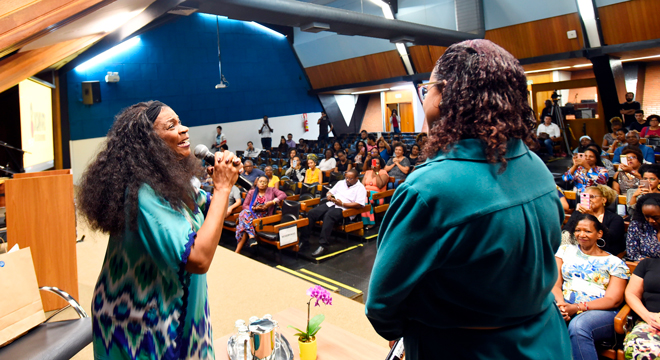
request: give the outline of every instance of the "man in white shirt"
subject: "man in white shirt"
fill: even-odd
[[[222,145],[226,145],[227,142],[226,137],[222,132],[222,127],[218,125],[216,129],[217,133],[214,144],[212,145],[212,149],[215,152],[221,151]]]
[[[366,190],[364,186],[358,179],[358,172],[354,168],[345,173],[345,180],[339,181],[327,194],[327,202],[320,204],[309,212],[308,216],[310,224],[304,228],[301,238],[301,246],[308,242],[310,233],[314,225],[318,221],[322,219],[323,223],[320,235],[319,246],[312,254],[312,256],[320,256],[326,251],[325,247],[329,246],[329,241],[332,230],[335,224],[343,219],[342,211],[351,208],[360,208],[365,205],[366,199]]]
[[[250,158],[254,158],[258,157],[261,152],[261,149],[258,149],[253,146],[253,142],[252,141],[248,141],[247,144],[247,148],[244,154],[245,157]]]
[[[259,130],[259,134],[262,136],[261,141],[263,149],[267,151],[270,151],[272,146],[272,140],[271,135],[273,131],[273,130],[270,126],[268,120],[268,116],[264,116],[263,119],[263,123],[260,129]]]
[[[545,146],[547,150],[550,157],[554,157],[553,148],[553,142],[562,140],[560,139],[561,132],[557,124],[552,123],[552,116],[546,115],[544,118],[544,122],[538,126],[537,131],[537,137],[540,145]]]

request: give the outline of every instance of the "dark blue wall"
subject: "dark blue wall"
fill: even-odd
[[[105,136],[112,124],[115,115],[122,109],[137,102],[149,100],[159,100],[171,106],[186,126],[195,126],[254,119],[267,115],[271,117],[323,111],[317,97],[306,94],[309,87],[303,72],[286,38],[274,34],[252,23],[219,18],[223,73],[231,85],[224,89],[214,89],[219,82],[217,52],[216,17],[203,14],[193,14],[140,35],[140,44],[82,72],[77,68],[67,74],[69,116],[71,131],[71,141]],[[102,102],[92,105],[82,105],[81,81],[100,80]],[[104,78],[108,71],[118,72],[121,79],[119,83],[105,83]]]

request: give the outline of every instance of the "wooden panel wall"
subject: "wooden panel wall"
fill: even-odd
[[[10,1],[0,1],[0,52],[33,36],[37,35],[45,29],[51,26],[75,15],[99,3],[104,0],[14,0]],[[105,0],[107,4],[115,0]]]
[[[490,30],[486,32],[485,38],[496,43],[504,48],[519,59],[579,50],[582,48],[582,31],[578,15],[577,13],[564,15],[541,20]],[[566,33],[568,30],[576,30],[578,35],[577,39],[568,40]]]
[[[397,51],[392,51],[384,52],[335,62],[311,67],[305,69],[310,80],[312,88],[316,89],[340,85],[371,81],[406,75],[407,74],[401,59]]]
[[[655,39],[660,38],[660,21],[657,20],[660,13],[660,1],[656,0],[634,0],[598,8],[605,43],[611,45]]]
[[[429,51],[429,46],[412,46],[408,48],[410,58],[417,73],[424,73],[432,71],[432,70],[437,59],[433,60]]]

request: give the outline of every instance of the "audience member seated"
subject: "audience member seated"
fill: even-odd
[[[606,167],[608,171],[608,177],[610,178],[614,177],[616,171],[614,166],[612,162],[608,159],[607,158],[607,153],[603,152],[598,144],[592,143],[587,147],[595,151],[593,152],[600,155],[598,156],[604,167]]]
[[[660,319],[657,314],[660,313],[660,259],[649,258],[640,261],[633,272],[625,291],[625,298],[626,302],[639,318],[632,330],[624,340],[624,353],[627,359],[641,360],[644,359],[656,359],[660,353]]]
[[[660,194],[656,193],[643,195],[637,202],[627,234],[626,241],[626,257],[632,261],[638,261],[647,258],[660,258],[660,243],[658,239],[658,231],[660,231]]]
[[[616,132],[616,136],[614,142],[609,146],[608,150],[608,154],[613,154],[618,148],[622,148],[627,146],[628,145],[626,141],[626,138],[627,130],[624,126],[624,128],[618,129]]]
[[[629,144],[624,148],[637,148],[643,153],[644,163],[655,164],[655,155],[653,149],[643,144],[639,144],[640,136],[637,131],[632,130],[627,132],[626,137],[626,142]],[[620,159],[621,153],[624,147],[620,147],[614,152],[612,161],[616,164],[620,163]]]
[[[307,162],[308,168],[306,171],[305,176],[304,183],[309,184],[317,183],[320,184],[323,182],[323,175],[321,171],[316,167],[316,163],[314,159],[308,158]]]
[[[660,117],[657,115],[651,115],[647,118],[648,126],[643,128],[640,134],[641,138],[656,138],[660,137]]]
[[[580,203],[577,204],[575,215],[579,213],[594,215],[608,230],[598,242],[596,245],[604,251],[616,256],[626,250],[625,231],[624,219],[616,213],[607,208],[610,204],[618,202],[618,195],[614,190],[605,185],[598,185],[586,188],[585,193],[590,196],[590,207],[587,208]],[[579,216],[571,216],[562,230],[568,231],[573,244],[575,244],[575,239],[570,231],[576,226],[575,222],[582,217]]]
[[[301,154],[305,154],[309,152],[309,148],[304,139],[300,138],[302,139],[299,139],[299,143],[296,148],[297,152]]]
[[[581,153],[582,153],[586,150],[589,145],[593,143],[593,141],[590,136],[586,135],[580,137],[579,142],[580,142],[580,146],[576,147],[573,151],[574,154]]]
[[[395,189],[400,183],[404,182],[411,169],[409,159],[404,156],[405,150],[405,146],[401,143],[396,143],[394,146],[394,156],[390,158],[384,168],[387,173],[391,176],[395,178],[395,183],[388,183],[388,189]]]
[[[328,171],[334,170],[336,166],[336,159],[334,158],[334,154],[332,150],[328,149],[325,152],[325,158],[320,161],[318,168],[323,172]]]
[[[357,145],[356,146],[356,153],[354,157],[353,158],[353,163],[357,165],[359,164],[363,164],[368,152],[367,149],[367,144],[363,141],[358,141]]]
[[[280,140],[280,143],[277,150],[279,154],[286,154],[289,148],[289,147],[286,140],[284,136],[282,136]]]
[[[384,140],[382,136],[381,136],[378,141],[378,150],[381,158],[386,162],[388,161],[392,154],[392,149],[390,145]]]
[[[273,168],[270,166],[266,166],[264,169],[265,176],[269,179],[268,187],[271,188],[275,188],[279,189],[280,179],[279,177],[273,174]]]
[[[378,147],[376,141],[377,139],[375,134],[368,134],[367,141],[367,152],[370,153],[372,149],[376,148],[377,149]]]
[[[570,208],[570,207],[562,189],[558,186],[556,187],[557,189],[559,198],[562,205],[562,207],[565,212],[569,210]]]
[[[560,141],[561,132],[557,124],[552,123],[552,115],[546,115],[543,119],[543,123],[540,124],[537,129],[537,136],[540,146],[545,146],[546,149],[549,156],[552,158],[554,157],[554,149],[553,151],[554,142]]]
[[[352,165],[351,161],[347,158],[346,153],[342,150],[337,153],[338,157],[336,163],[336,168],[335,166],[334,172],[344,173],[349,170],[352,169]]]
[[[385,164],[384,160],[379,157],[375,157],[368,163],[366,163],[367,169],[362,180],[362,183],[366,189],[367,197],[367,202],[372,205],[370,211],[362,214],[362,220],[367,229],[372,229],[375,225],[374,205],[378,205],[372,200],[372,195],[375,193],[386,191],[389,180],[388,172],[383,168]],[[377,204],[382,204],[385,199],[380,199]]]
[[[608,170],[603,165],[599,155],[595,150],[588,148],[584,150],[583,156],[576,154],[573,155],[573,164],[562,177],[563,180],[567,182],[572,182],[574,186],[574,190],[581,192],[587,187],[597,185],[597,184],[606,185],[609,177]]]
[[[296,182],[303,182],[305,178],[305,170],[302,166],[300,158],[296,155],[291,162],[291,166],[286,170],[285,174],[291,181]]]
[[[617,138],[617,130],[624,128],[622,119],[619,117],[614,117],[610,120],[611,128],[612,132],[605,134],[602,144],[602,149],[607,150],[613,145]]]
[[[333,145],[333,150],[332,148],[333,156],[333,157],[337,158],[337,153],[344,150],[342,147],[341,143],[339,141],[335,141]]]
[[[614,319],[622,302],[626,283],[630,275],[628,267],[621,259],[604,251],[597,246],[597,242],[604,236],[607,230],[593,215],[577,213],[574,225],[569,231],[574,234],[578,244],[561,245],[555,256],[560,275],[552,291],[561,314],[567,322],[574,360],[591,359],[599,359],[595,343],[607,340],[614,340]]]
[[[244,153],[244,157],[247,158],[254,158],[258,157],[261,152],[261,149],[258,149],[253,146],[253,142],[252,141],[248,141],[247,144],[247,148],[245,152]]]
[[[259,176],[264,176],[265,174],[261,169],[255,168],[254,163],[250,160],[246,160],[244,163],[244,171],[243,176],[253,185]],[[250,189],[245,189],[248,190]]]
[[[308,213],[309,226],[303,227],[301,233],[301,247],[308,243],[311,231],[317,221],[322,220],[323,222],[319,242],[319,247],[311,254],[314,256],[320,256],[326,251],[326,247],[330,245],[330,239],[333,227],[338,222],[343,221],[343,210],[351,208],[360,208],[365,205],[366,191],[364,187],[358,180],[358,172],[354,169],[346,172],[344,180],[338,181],[336,185],[326,195],[327,202],[319,204]]]
[[[365,130],[361,130],[359,138],[356,141],[351,147],[353,150],[357,149],[357,146],[359,142],[364,142],[364,143],[366,147],[366,142],[368,138],[368,132]]]
[[[413,144],[410,152],[407,156],[411,167],[414,167],[417,163],[421,150],[419,145],[417,144]]]
[[[256,184],[256,188],[251,189],[247,194],[243,205],[243,209],[239,215],[235,235],[237,242],[236,254],[240,252],[248,238],[250,239],[249,247],[257,245],[255,237],[255,230],[253,224],[253,220],[274,214],[275,205],[277,205],[287,197],[285,193],[276,188],[272,188],[268,187],[268,177],[261,175]]]
[[[426,143],[428,139],[428,136],[426,132],[422,132],[418,134],[416,138],[416,143],[419,144],[420,148],[424,148],[423,147]]]
[[[634,115],[635,117],[635,121],[631,123],[628,127],[630,131],[634,130],[640,132],[642,131],[644,127],[648,126],[648,124],[645,118],[644,119],[644,114],[643,110],[636,110]]]
[[[642,176],[639,170],[642,164],[641,163],[643,156],[639,149],[628,148],[623,150],[621,156],[625,156],[627,164],[628,165],[621,163],[613,179],[614,181],[612,187],[618,194],[627,195],[628,190],[636,190],[639,186],[639,181],[641,180]]]
[[[640,197],[648,193],[660,193],[660,165],[654,164],[644,164],[639,169],[639,173],[641,174],[641,178],[640,183],[636,190],[630,197],[628,201],[629,206],[635,207]]]
[[[240,191],[236,185],[233,185],[229,195],[228,205],[228,209],[225,217],[229,217],[235,209],[242,205],[242,200]]]
[[[296,149],[297,148],[291,148],[288,150],[287,161],[289,166],[292,166],[292,162],[295,157],[299,157],[298,153]]]

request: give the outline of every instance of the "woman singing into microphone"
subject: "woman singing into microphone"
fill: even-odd
[[[208,168],[214,184],[214,198],[202,190],[196,193],[190,180],[199,162],[191,156],[188,131],[171,108],[157,100],[131,106],[120,113],[108,134],[106,144],[84,173],[78,198],[79,207],[93,228],[110,234],[105,260],[93,296],[93,340],[95,359],[214,359],[213,340],[207,296],[206,276],[220,238],[230,191],[243,165],[233,166],[234,155],[228,151],[216,153],[216,165]]]

